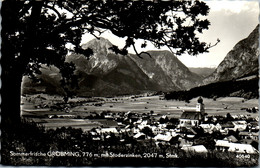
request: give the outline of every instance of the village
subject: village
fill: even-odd
[[[116,120],[117,126],[113,125],[105,128],[103,126],[91,130],[90,132],[93,136],[93,140],[104,141],[111,137],[111,133],[115,136],[120,137],[120,141],[123,142],[127,140],[123,138],[125,134],[138,141],[153,140],[157,146],[166,145],[174,146],[183,150],[201,153],[205,153],[211,150],[215,150],[225,152],[230,152],[246,154],[258,154],[259,127],[258,125],[259,117],[254,118],[249,115],[236,115],[232,116],[228,114],[225,116],[206,116],[204,108],[203,99],[199,98],[196,107],[193,109],[184,110],[179,120],[174,118],[169,119],[166,115],[162,116],[159,120],[155,119],[156,114],[152,113],[144,114],[140,114],[129,112],[124,114],[122,113],[114,114],[116,113],[105,113],[101,114],[105,119],[111,119],[107,121],[111,123]]]
[[[80,128],[80,123],[78,127],[94,141],[109,142],[114,140],[130,147],[136,142],[143,143],[151,143],[158,148],[178,149],[179,150],[200,153],[207,153],[212,151],[227,152],[238,154],[237,156],[245,158],[255,154],[258,155],[259,125],[258,127],[259,118],[258,116],[254,117],[247,113],[243,115],[231,115],[230,113],[226,113],[226,115],[208,115],[202,98],[199,97],[194,107],[185,109],[178,109],[182,111],[179,117],[171,117],[167,114],[160,114],[156,113],[152,110],[147,113],[141,113],[129,111],[125,112],[103,111],[99,113],[95,112],[91,112],[91,115],[85,116],[84,118],[68,112],[62,114],[52,115],[48,115],[49,121],[57,119],[71,118],[71,119],[80,121],[85,124],[86,120],[99,124],[90,129]],[[64,107],[64,111],[69,111],[69,107]],[[65,139],[71,135],[63,134]],[[107,144],[105,148],[109,149],[111,144]],[[254,108],[254,111],[258,111],[258,108]],[[93,105],[98,106],[99,102]]]

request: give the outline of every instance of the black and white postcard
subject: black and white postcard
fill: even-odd
[[[27,0],[19,1],[6,0],[1,2],[1,137],[1,164],[7,166],[99,166],[178,167],[258,167],[259,149],[259,110],[258,106],[259,90],[258,84],[259,80],[259,1],[163,1],[159,0],[143,1],[117,1],[113,0],[91,1],[57,0]]]

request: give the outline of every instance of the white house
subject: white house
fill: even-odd
[[[228,150],[230,146],[230,142],[227,140],[217,140],[215,146],[215,150],[221,151],[225,152],[223,151],[228,151]]]
[[[243,120],[239,120],[241,121],[234,121],[232,122],[234,126],[234,129],[240,131],[244,131],[245,130],[247,126],[247,122]]]
[[[252,139],[258,141],[259,139],[259,132],[251,132],[250,137]]]
[[[143,120],[138,126],[138,127],[140,130],[149,125],[147,125],[148,123],[148,121],[147,120]]]
[[[201,124],[198,126],[202,127],[205,133],[213,133],[214,129],[215,129],[215,125],[213,124]]]
[[[154,134],[156,135],[162,132],[160,128],[155,126],[151,126],[151,128]]]

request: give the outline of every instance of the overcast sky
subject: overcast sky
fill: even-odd
[[[234,46],[237,42],[247,37],[253,30],[259,22],[259,1],[205,1],[211,9],[209,14],[207,17],[211,23],[209,30],[205,30],[201,37],[202,41],[214,44],[218,37],[221,41],[219,44],[209,50],[211,52],[200,55],[194,57],[194,56],[183,55],[177,57],[188,67],[217,67],[227,54]],[[124,40],[118,38],[114,36],[109,32],[105,32],[102,36],[110,40],[114,44],[120,47],[124,47]],[[137,43],[136,47],[140,53],[143,50],[152,50],[156,49],[151,45],[148,45],[147,48],[143,49],[140,48],[140,43]],[[95,37],[88,35],[84,35],[82,41],[84,43]],[[134,53],[133,49],[129,48],[129,53]]]

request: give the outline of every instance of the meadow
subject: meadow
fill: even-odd
[[[184,101],[166,100],[161,96],[127,96],[113,97],[105,98],[107,97],[86,98],[78,97],[69,100],[69,104],[77,104],[72,107],[70,106],[68,111],[63,110],[59,111],[51,109],[51,106],[64,103],[61,96],[53,96],[45,94],[39,94],[37,95],[26,95],[26,97],[22,97],[21,108],[22,110],[21,115],[25,118],[41,124],[47,128],[56,128],[64,126],[65,127],[80,128],[85,131],[87,131],[95,127],[102,125],[102,121],[97,119],[87,119],[89,115],[99,114],[104,111],[113,113],[126,112],[140,113],[140,114],[153,112],[155,117],[161,117],[162,115],[166,115],[170,118],[179,118],[184,110],[195,108],[198,98],[194,98],[188,103]],[[258,116],[258,113],[250,113],[246,112],[246,108],[258,107],[258,99],[253,99],[247,100],[243,98],[235,97],[226,97],[222,98],[218,98],[215,100],[207,98],[203,98],[206,112],[209,116],[216,115],[226,115],[228,112],[232,115],[250,115],[254,117]],[[51,118],[56,115],[57,116],[64,116],[66,117]]]

